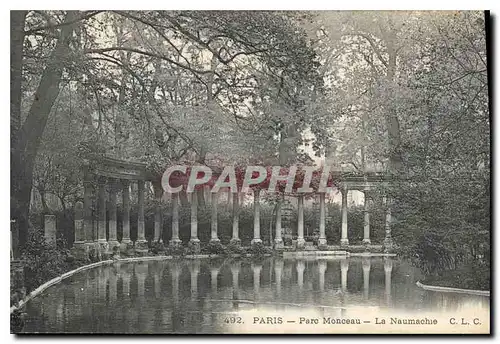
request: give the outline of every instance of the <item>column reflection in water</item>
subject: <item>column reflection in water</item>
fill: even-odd
[[[393,265],[392,259],[388,257],[384,257],[384,263],[385,283],[385,298],[387,306],[391,306],[392,297],[391,294],[391,277]]]
[[[120,275],[122,282],[122,294],[124,299],[128,299],[130,296],[130,284],[131,278],[130,273],[128,269],[129,264],[123,264],[120,268]]]
[[[198,297],[198,278],[200,270],[200,262],[198,261],[194,261],[190,263],[188,267],[189,267],[191,283],[191,300],[195,301]]]
[[[181,270],[180,265],[180,263],[176,262],[172,262],[171,267],[171,273],[172,293],[172,297],[174,308],[178,308],[177,307],[179,303],[179,278]]]
[[[366,301],[369,297],[369,282],[371,265],[370,258],[363,258],[362,262],[363,276],[363,292],[364,298]]]
[[[297,284],[299,288],[299,289],[303,289],[303,279],[305,267],[305,262],[301,260],[297,261],[296,269],[297,271]]]
[[[106,300],[106,287],[107,281],[105,277],[105,271],[104,273],[105,268],[99,267],[97,271],[97,275],[98,301],[101,302],[105,302]]]
[[[282,259],[278,259],[274,261],[274,268],[276,284],[276,291],[278,296],[282,295],[281,294],[281,282],[284,263]]]
[[[112,307],[116,301],[117,297],[117,273],[116,268],[110,268],[105,270],[109,271],[108,275],[109,287],[109,302]]]
[[[239,300],[239,274],[241,267],[241,262],[237,261],[236,261],[231,264],[232,285],[233,299],[234,300],[233,305],[233,309],[236,310],[238,309],[238,304],[237,300]]]
[[[347,259],[345,259],[340,262],[341,267],[341,291],[344,293],[348,292],[347,291],[347,275],[349,267],[349,260]]]
[[[325,281],[325,274],[327,267],[327,263],[325,260],[322,260],[318,261],[318,266],[319,284],[319,289],[320,291],[324,291]]]
[[[152,271],[154,283],[154,291],[155,297],[157,300],[161,298],[161,284],[162,272],[160,269],[160,263],[156,262],[150,267],[152,267]]]
[[[253,277],[254,300],[254,301],[258,301],[259,297],[260,289],[260,276],[262,268],[262,265],[257,263],[252,263]]]
[[[219,271],[218,267],[214,266],[211,266],[210,268],[211,282],[211,291],[214,296],[217,294],[218,284],[218,277]]]
[[[137,280],[137,294],[140,300],[144,300],[145,286],[145,282],[147,274],[148,268],[148,267],[147,263],[141,262],[140,263],[136,263],[134,266],[134,272],[136,276]]]

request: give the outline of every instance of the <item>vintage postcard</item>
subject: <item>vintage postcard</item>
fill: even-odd
[[[490,111],[489,107],[490,19],[488,11],[377,11],[21,10],[10,12],[11,162],[10,333],[184,334],[490,334],[491,235],[490,191]]]

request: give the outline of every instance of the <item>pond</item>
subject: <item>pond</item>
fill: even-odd
[[[214,259],[195,259],[131,262],[118,262],[78,273],[49,288],[26,304],[26,322],[22,332],[79,333],[247,333],[251,332],[350,333],[365,332],[376,333],[408,331],[440,332],[446,327],[449,331],[489,331],[489,297],[425,291],[414,284],[422,277],[418,270],[402,260],[376,257],[369,258],[353,257],[324,259],[293,259],[271,258],[260,260]],[[439,325],[398,325],[394,323],[402,319],[425,318],[439,320]],[[469,326],[459,324],[465,315]],[[385,318],[386,324],[380,324]]]

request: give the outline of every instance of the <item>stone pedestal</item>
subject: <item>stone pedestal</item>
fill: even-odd
[[[56,247],[56,219],[55,215],[45,215],[44,218],[44,233],[45,241],[52,246]]]
[[[188,242],[188,247],[190,248],[192,252],[196,254],[200,253],[201,250],[200,245],[200,240],[197,238],[193,239],[190,239],[189,244]]]

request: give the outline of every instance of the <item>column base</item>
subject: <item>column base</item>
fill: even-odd
[[[196,254],[200,253],[201,249],[200,244],[200,240],[197,238],[193,238],[195,239],[190,239],[189,243],[188,244],[188,248],[190,248],[192,252],[192,253]]]
[[[387,253],[393,250],[394,246],[393,239],[391,237],[387,237],[384,239],[383,246],[384,252]]]
[[[340,245],[341,247],[345,247],[349,246],[349,240],[347,239],[341,239],[340,241]]]
[[[111,240],[108,242],[109,246],[109,250],[112,252],[114,252],[116,247],[118,247],[118,249],[115,250],[119,250],[120,244],[117,240]]]
[[[327,242],[326,238],[319,238],[318,241],[318,248],[324,249],[327,248]]]
[[[147,241],[143,239],[136,241],[134,246],[135,252],[136,253],[140,255],[146,254],[149,250],[149,247]]]
[[[213,244],[217,244],[220,243],[220,239],[218,238],[211,238],[209,242],[209,243]]]
[[[284,243],[282,239],[280,237],[279,239],[275,239],[274,242],[274,249],[276,250],[280,250],[284,249]]]
[[[124,239],[120,244],[120,252],[125,253],[129,253],[132,249],[133,251],[133,242],[128,239]]]
[[[241,246],[241,240],[238,238],[232,238],[230,241],[230,245],[235,246],[239,246],[237,247]]]
[[[178,238],[174,238],[169,241],[169,246],[173,247],[177,247],[182,245],[182,241]]]
[[[363,245],[371,245],[371,240],[369,239],[363,239],[362,242]]]
[[[251,245],[253,246],[258,244],[262,244],[263,243],[261,239],[259,238],[255,238],[251,240]]]
[[[297,238],[296,245],[297,249],[303,249],[305,246],[305,239],[303,238]]]

